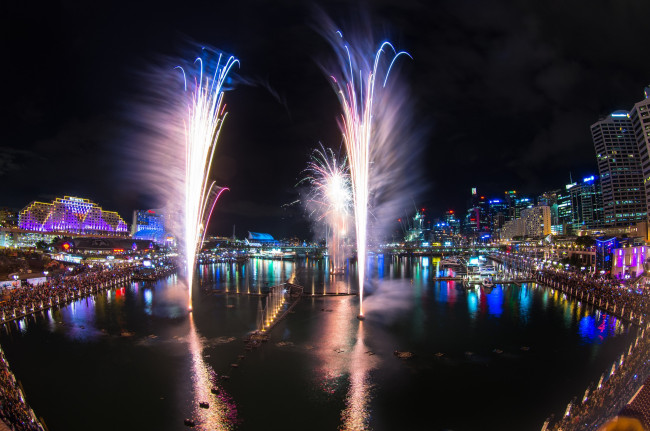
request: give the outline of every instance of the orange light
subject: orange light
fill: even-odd
[[[69,250],[70,246],[70,244],[68,243],[64,243],[62,246],[64,250],[67,250],[65,251]]]

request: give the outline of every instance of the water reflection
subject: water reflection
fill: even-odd
[[[316,370],[317,376],[317,386],[328,397],[336,395],[341,389],[347,386],[347,392],[345,396],[345,407],[341,414],[340,430],[368,430],[370,419],[370,391],[372,384],[369,373],[377,364],[377,357],[366,347],[363,323],[355,319],[357,303],[349,297],[329,301],[331,308],[324,309],[323,322],[317,334],[320,344],[316,352],[318,357],[319,365]]]
[[[372,384],[369,373],[375,366],[375,360],[373,356],[368,356],[367,349],[365,344],[363,322],[360,321],[357,332],[357,340],[352,352],[349,365],[350,384],[347,396],[345,402],[346,406],[341,415],[341,430],[352,430],[357,431],[370,429],[369,425],[370,415],[370,392]]]
[[[198,430],[229,430],[234,429],[237,418],[237,410],[235,404],[222,388],[218,389],[218,394],[212,394],[212,388],[216,388],[216,375],[210,366],[206,364],[203,358],[203,343],[197,332],[192,312],[189,316],[189,327],[188,343],[192,359],[192,380],[194,388],[193,409],[193,417],[199,419],[196,423]],[[206,408],[202,407],[201,403],[208,403]]]

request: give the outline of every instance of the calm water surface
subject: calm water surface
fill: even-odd
[[[370,259],[371,283],[364,303],[367,319],[359,323],[357,296],[322,297],[322,293],[355,293],[354,266],[349,267],[345,276],[329,277],[322,261],[285,262],[253,260],[244,265],[219,264],[202,266],[198,271],[203,290],[195,294],[195,310],[191,316],[184,311],[186,292],[175,276],[152,285],[137,283],[5,326],[0,340],[11,365],[37,415],[42,416],[50,430],[184,430],[183,418],[194,418],[198,429],[283,430],[371,429],[376,430],[538,430],[549,413],[562,414],[567,403],[608,370],[637,334],[635,328],[539,285],[507,285],[467,292],[456,283],[432,280],[439,273],[436,258],[382,258]],[[270,341],[254,351],[245,351],[242,337],[254,328],[261,297],[254,295],[288,279],[304,286],[306,295],[290,315],[274,328]],[[394,350],[411,351],[416,355],[407,361],[395,358]],[[221,390],[218,396],[210,392],[215,386]],[[208,410],[198,406],[208,401]]]

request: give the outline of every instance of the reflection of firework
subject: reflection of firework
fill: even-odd
[[[334,272],[343,266],[344,257],[341,251],[341,242],[347,233],[352,199],[349,174],[345,158],[339,159],[331,149],[321,146],[321,149],[315,149],[306,171],[308,176],[303,180],[309,182],[312,187],[308,200],[308,204],[312,213],[318,221],[325,221],[329,229],[327,236],[331,267],[330,271]]]
[[[218,187],[208,178],[219,134],[226,115],[223,103],[223,94],[222,87],[229,71],[238,60],[231,56],[222,66],[220,56],[212,76],[203,76],[203,59],[197,58],[194,64],[199,63],[199,76],[190,81],[191,91],[188,107],[188,116],[185,126],[185,143],[184,222],[185,247],[187,270],[187,280],[189,292],[189,308],[192,309],[192,284],[197,251],[201,246],[212,211],[219,196],[226,189]],[[179,66],[185,79],[185,90],[188,82],[184,69]]]
[[[380,79],[381,89],[385,89],[392,66],[398,57],[409,54],[403,51],[397,52],[390,42],[383,42],[374,55],[374,60],[369,60],[364,52],[357,52],[345,42],[341,32],[337,32],[339,38],[330,41],[338,53],[341,74],[338,79],[332,74],[331,79],[343,111],[339,123],[347,150],[352,182],[357,249],[357,264],[359,281],[360,315],[363,315],[363,290],[366,258],[369,198],[371,194],[370,185],[370,166],[377,154],[378,145],[376,133],[381,133],[372,126],[385,120],[381,111],[374,112],[375,90],[376,78]],[[389,120],[383,127],[393,125]],[[392,58],[387,58],[388,52],[392,53]]]

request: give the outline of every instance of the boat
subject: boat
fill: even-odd
[[[441,260],[439,263],[442,266],[461,266],[461,262],[457,259],[459,258],[451,257],[450,258],[446,258]]]
[[[483,287],[488,288],[494,287],[494,285],[493,281],[489,278],[484,278],[481,283]]]

